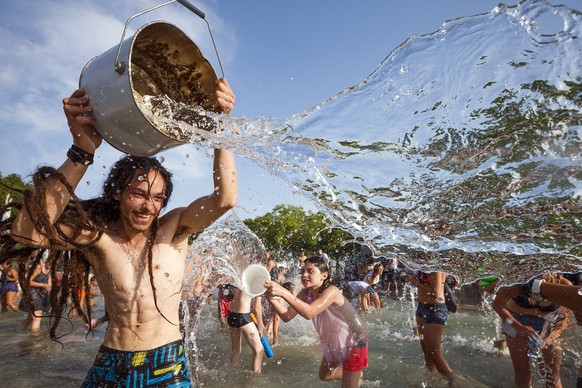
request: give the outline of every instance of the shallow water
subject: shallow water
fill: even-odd
[[[227,329],[221,328],[216,317],[217,307],[215,296],[211,305],[203,304],[198,332],[197,386],[215,387],[234,386],[262,387],[297,386],[321,387],[338,386],[340,383],[323,383],[316,378],[322,352],[311,322],[298,317],[289,323],[282,323],[280,331],[280,346],[275,348],[275,356],[271,359],[265,359],[262,374],[255,377],[246,369],[251,360],[249,347],[243,344],[242,368],[232,371],[229,364],[230,340]],[[0,379],[2,387],[78,387],[92,363],[104,334],[105,326],[100,326],[88,342],[79,320],[75,320],[75,331],[64,339],[64,348],[46,338],[46,332],[37,337],[18,330],[18,324],[25,314],[8,312],[0,315],[0,364]],[[383,309],[374,311],[364,316],[370,330],[369,367],[365,372],[362,387],[392,386],[399,387],[446,387],[442,378],[426,373],[418,339],[412,332],[411,320],[413,316],[410,302],[388,301]],[[497,338],[493,315],[479,311],[461,311],[449,316],[443,339],[443,347],[446,359],[458,374],[463,387],[499,387],[512,385],[513,373],[508,353],[493,348],[493,339]],[[575,326],[563,335],[572,339],[568,343],[569,349],[577,349],[575,353],[570,350],[566,351],[562,367],[563,386],[574,386],[578,366],[582,363],[581,329]]]
[[[468,278],[492,273],[503,276],[505,282],[524,279],[542,270],[580,269],[580,198],[582,191],[582,107],[580,103],[582,64],[579,59],[582,48],[580,13],[540,1],[527,1],[515,8],[500,6],[486,14],[449,21],[439,31],[423,36],[414,36],[392,51],[367,79],[307,111],[284,120],[235,118],[226,122],[243,130],[240,136],[203,134],[209,143],[225,144],[314,200],[322,212],[378,254],[399,256],[403,261],[419,266],[435,266]],[[316,380],[321,351],[310,322],[297,319],[281,328],[281,343],[273,360],[266,360],[261,376],[254,376],[244,370],[231,372],[228,366],[229,339],[226,331],[218,326],[215,306],[202,305],[194,321],[185,323],[191,340],[198,384],[209,386],[330,386]],[[34,337],[17,329],[22,314],[5,313],[0,316],[0,382],[16,387],[72,387],[80,384],[103,338],[103,326],[87,342],[83,325],[76,321],[63,349],[44,335]],[[370,366],[366,371],[362,386],[444,386],[442,379],[426,374],[418,340],[412,333],[413,306],[390,301],[387,308],[365,316],[370,326]],[[512,386],[513,374],[508,354],[495,349],[492,344],[498,325],[495,314],[465,310],[450,317],[444,336],[445,357],[461,377],[462,386]],[[238,225],[219,224],[233,234],[230,245],[208,233],[195,244],[215,249],[210,261],[189,259],[189,273],[199,275],[196,283],[187,282],[192,294],[204,295],[220,281],[229,278],[236,282],[243,264],[257,259],[262,247],[238,237]],[[561,370],[565,386],[573,386],[582,355],[579,326],[564,335],[570,338]],[[549,15],[560,20],[562,29],[540,32],[539,21]],[[221,271],[203,272],[204,267]]]

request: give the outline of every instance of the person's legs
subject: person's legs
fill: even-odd
[[[377,309],[379,309],[383,307],[383,304],[380,297],[378,293],[375,293],[370,296],[372,305]]]
[[[247,343],[250,347],[253,353],[253,359],[251,363],[251,370],[255,373],[261,373],[262,366],[262,362],[264,351],[260,338],[258,331],[254,323],[250,323],[240,328],[243,334]]]
[[[241,329],[232,327],[230,327],[231,343],[231,355],[230,359],[231,365],[239,365],[240,361],[241,345]]]
[[[508,347],[514,370],[515,382],[515,386],[519,388],[523,387],[528,388],[531,384],[530,361],[528,357],[529,341],[528,337],[522,336],[512,337],[506,334],[506,342]]]
[[[551,345],[542,348],[543,372],[544,377],[546,382],[546,387],[558,388],[562,388],[560,371],[563,352],[561,347],[552,343]]]
[[[325,381],[341,380],[343,376],[343,372],[341,367],[342,366],[336,363],[328,363],[323,356],[322,359],[319,370],[319,376],[320,380]]]
[[[268,338],[272,338],[273,334],[273,326],[274,316],[272,321],[267,324],[264,329],[265,334]]]
[[[272,341],[273,346],[278,346],[279,344],[278,337],[280,322],[280,318],[278,314],[276,312],[273,318],[273,343]]]
[[[28,313],[26,318],[21,322],[20,327],[21,330],[29,330],[31,326],[32,322],[32,314],[30,313]]]
[[[362,371],[352,372],[344,370],[342,372],[342,388],[351,388],[358,387],[359,383],[359,381],[362,375]]]
[[[40,330],[41,322],[44,311],[40,310],[36,310],[32,316],[32,320],[31,325],[30,327],[31,331],[35,331]]]
[[[431,372],[435,370],[436,368],[433,361],[432,362],[432,358],[428,357],[428,352],[425,341],[425,337],[424,330],[425,326],[424,322],[422,318],[416,315],[416,319],[419,336],[420,340],[421,348],[423,352],[425,363],[427,367]]]
[[[425,324],[423,329],[424,345],[423,350],[425,353],[425,358],[429,358],[432,364],[436,369],[450,381],[454,380],[455,378],[453,371],[444,358],[441,348],[443,329],[444,331],[444,326],[439,324]]]
[[[10,291],[6,293],[6,305],[15,312],[18,312],[19,310],[15,302],[18,295],[18,292],[14,292]]]
[[[366,314],[369,310],[369,294],[366,292],[361,294],[362,311]]]

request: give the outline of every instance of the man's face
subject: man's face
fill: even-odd
[[[116,199],[119,200],[121,216],[121,220],[124,226],[138,231],[147,231],[150,227],[162,208],[165,197],[165,184],[162,176],[156,170],[151,170],[145,174],[143,170],[137,170],[130,183]]]

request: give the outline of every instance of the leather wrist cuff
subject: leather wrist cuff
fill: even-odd
[[[80,164],[86,166],[93,164],[94,160],[94,155],[86,152],[79,147],[73,144],[67,153],[67,157],[76,164]]]

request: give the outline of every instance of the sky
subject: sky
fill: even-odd
[[[281,119],[303,111],[322,102],[368,77],[392,51],[412,35],[423,35],[437,30],[447,20],[488,12],[498,4],[499,0],[422,0],[398,2],[382,0],[353,1],[343,0],[245,1],[235,0],[189,1],[204,12],[210,25],[225,74],[236,96],[236,103],[232,115],[254,119],[263,116]],[[126,19],[163,1],[144,0],[121,1],[117,0],[20,0],[1,2],[0,13],[0,172],[3,177],[14,172],[26,178],[40,164],[59,166],[65,159],[71,140],[62,110],[62,99],[75,91],[83,67],[92,58],[119,44]],[[235,211],[243,219],[262,215],[278,204],[293,204],[312,210],[317,209],[284,182],[276,179],[247,159],[236,157],[239,173],[239,203]],[[211,162],[207,152],[189,144],[160,153],[165,159],[164,164],[174,173],[175,191],[169,207],[184,206],[193,200],[212,191]],[[176,25],[195,42],[220,76],[220,68],[205,22],[179,4],[173,3],[138,17],[130,22],[126,38],[131,37],[139,27],[152,20],[162,20]],[[110,166],[123,155],[105,142],[97,151],[96,161],[76,190],[80,198],[91,198],[99,193],[103,178]],[[579,0],[552,2],[580,9]]]

